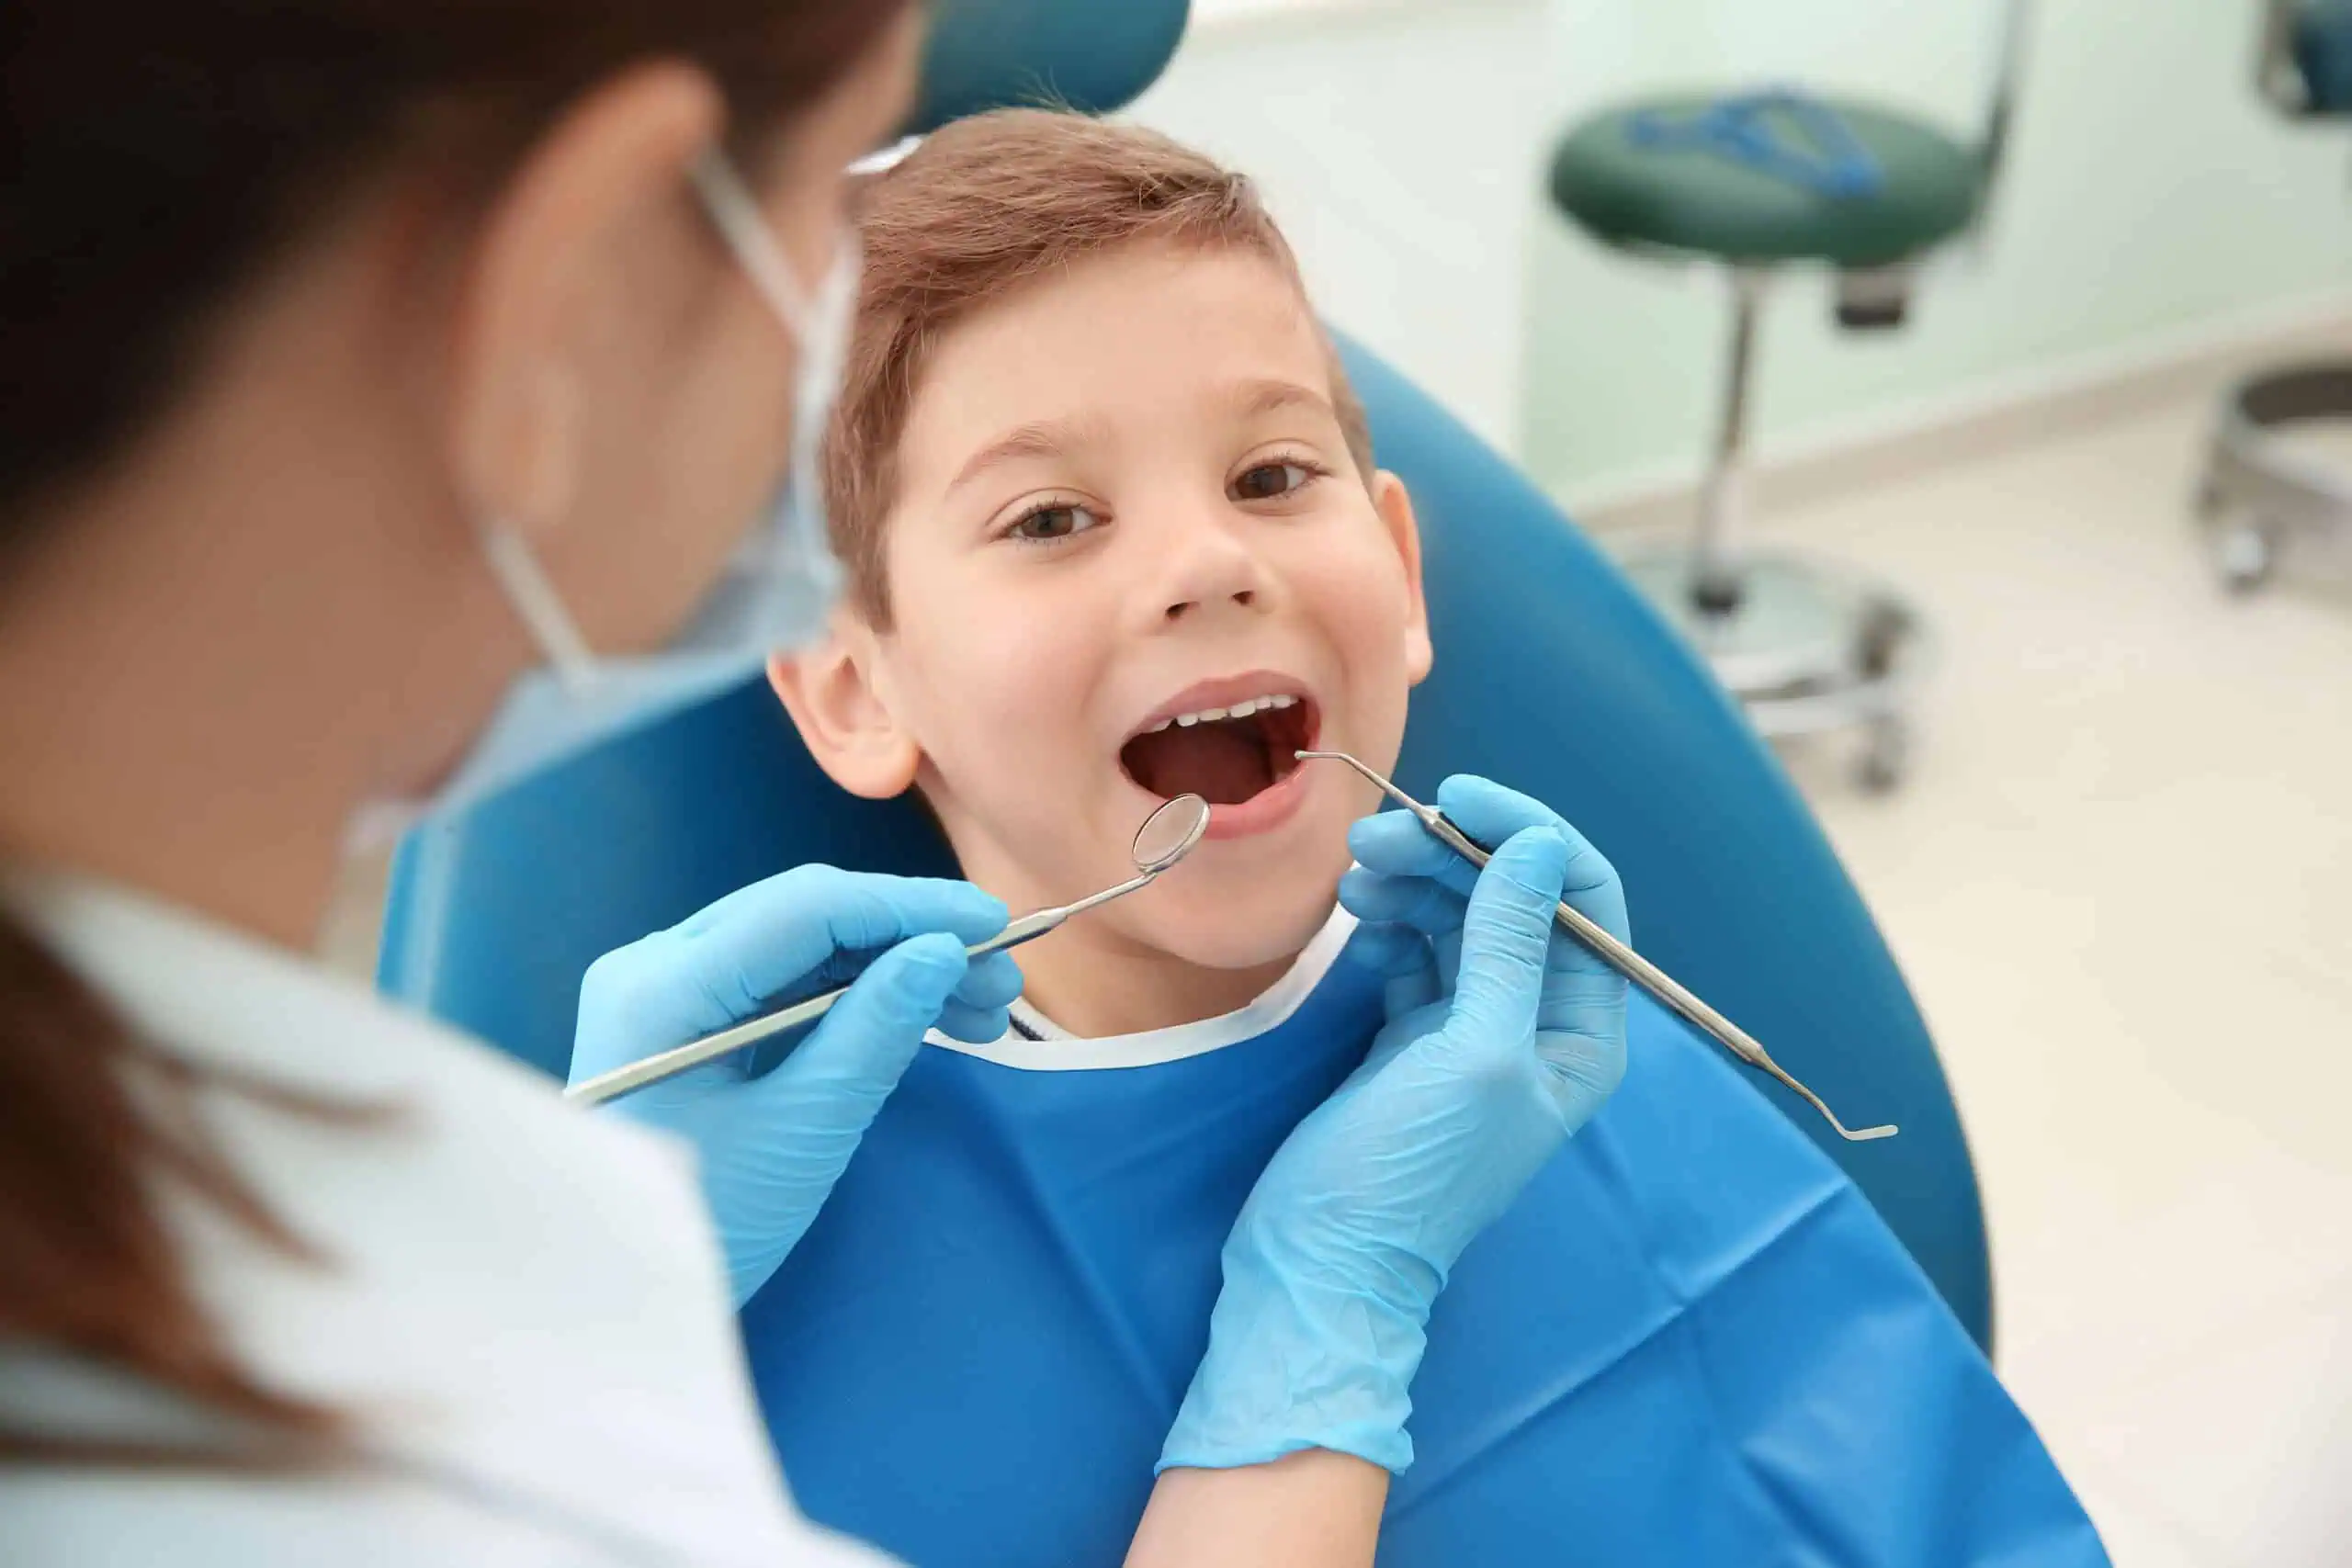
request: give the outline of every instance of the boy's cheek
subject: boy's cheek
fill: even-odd
[[[1088,673],[1102,664],[1103,650],[1091,646],[1072,616],[1046,614],[1038,606],[1007,603],[976,615],[968,599],[941,604],[929,632],[910,637],[904,678],[920,691],[910,704],[919,743],[944,772],[991,774],[1011,764],[1035,768],[1047,759],[1070,754],[1083,745],[1082,716],[1091,711],[1087,689]]]
[[[1317,587],[1314,596],[1341,653],[1352,666],[1374,666],[1385,663],[1396,665],[1405,685],[1416,684],[1427,674],[1433,658],[1425,614],[1419,599],[1413,594],[1401,564],[1392,555],[1366,556],[1349,561],[1328,561],[1317,574]]]

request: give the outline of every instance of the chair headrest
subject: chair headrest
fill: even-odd
[[[920,104],[908,131],[922,134],[957,118],[1005,107],[1056,105],[1091,114],[1109,113],[1134,100],[1158,78],[1183,36],[1190,0],[1121,0],[1114,6],[1096,0],[937,0],[933,6]]]

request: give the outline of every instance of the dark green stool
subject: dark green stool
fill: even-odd
[[[1663,96],[1610,108],[1575,126],[1558,144],[1550,173],[1551,198],[1568,218],[1602,243],[1635,254],[1721,266],[1733,286],[1732,333],[1718,436],[1701,491],[1696,532],[1687,544],[1632,551],[1626,570],[1702,652],[1765,735],[1780,737],[1860,727],[1868,738],[1860,775],[1868,786],[1889,789],[1900,781],[1910,753],[1906,700],[1923,629],[1914,610],[1895,594],[1833,568],[1791,557],[1736,549],[1757,317],[1769,281],[1792,267],[1826,268],[1835,274],[1838,319],[1850,330],[1891,329],[1904,321],[1919,263],[1977,225],[2002,155],[2020,52],[2023,0],[2011,0],[1997,88],[1978,140],[1964,144],[1919,118],[1860,100],[1787,94]]]
[[[2248,593],[2269,581],[2278,560],[2294,545],[2352,535],[2352,476],[2297,447],[2290,434],[2296,427],[2352,423],[2352,361],[2308,363],[2257,372],[2225,393],[2197,498],[2196,515],[2220,578],[2233,592]],[[2352,0],[2266,0],[2257,69],[2257,88],[2284,115],[2296,121],[2352,119]]]

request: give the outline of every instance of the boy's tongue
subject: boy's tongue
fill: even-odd
[[[1275,783],[1263,736],[1256,725],[1245,720],[1228,720],[1167,728],[1136,737],[1122,750],[1122,760],[1132,778],[1146,789],[1165,798],[1190,792],[1199,795],[1213,805],[1238,805],[1253,797]]]

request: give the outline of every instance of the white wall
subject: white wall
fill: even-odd
[[[1490,440],[1507,446],[1521,425],[1524,269],[1539,213],[1532,200],[1548,130],[1547,0],[1396,0],[1396,4],[1308,6],[1295,17],[1262,15],[1196,25],[1165,77],[1129,113],[1222,159],[1257,178],[1296,252],[1317,304],[1326,316],[1401,367]]]

